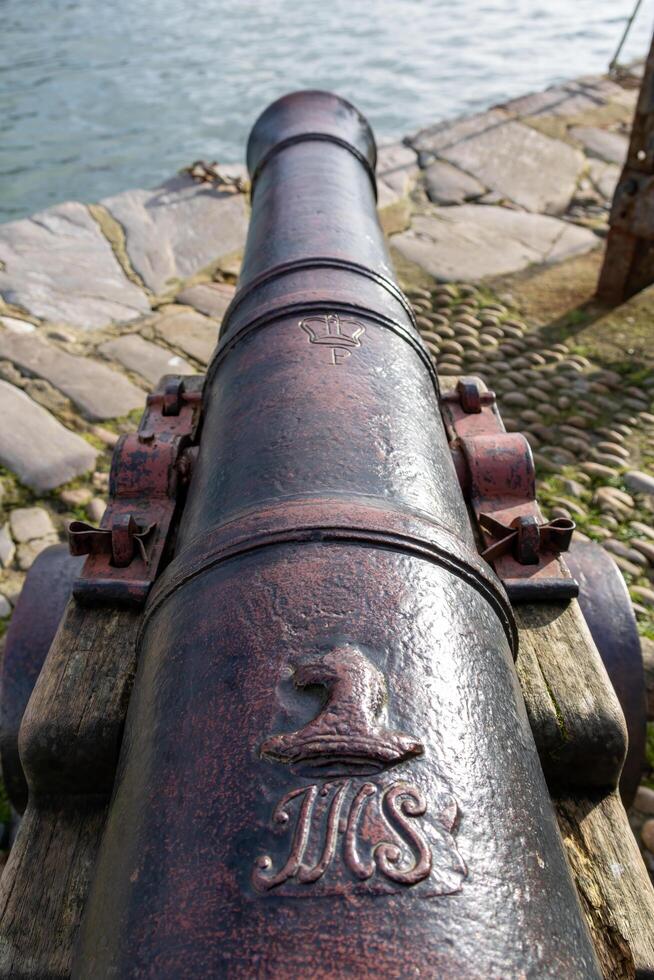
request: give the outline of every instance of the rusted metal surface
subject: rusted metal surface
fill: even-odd
[[[504,590],[485,562],[453,531],[417,512],[412,512],[360,496],[323,494],[319,497],[297,497],[271,502],[262,499],[260,506],[239,511],[235,517],[195,537],[183,553],[184,561],[176,560],[152,595],[146,614],[151,617],[170,593],[186,586],[209,567],[256,550],[291,542],[355,543],[405,552],[445,568],[481,595],[493,610],[504,632],[509,648],[515,656],[518,640],[514,619]]]
[[[567,557],[572,572],[579,583],[579,603],[621,705],[627,725],[629,746],[620,781],[620,791],[624,804],[628,807],[632,802],[639,784],[644,764],[647,714],[642,655],[638,629],[629,594],[623,577],[617,565],[604,549],[593,542],[575,541]]]
[[[577,596],[578,588],[560,554],[569,548],[575,526],[573,521],[564,519],[545,521],[536,501],[535,469],[529,444],[521,433],[506,433],[493,393],[484,389],[477,378],[461,378],[454,389],[441,398],[441,409],[453,453],[460,484],[475,516],[483,544],[480,556],[493,565],[512,602],[550,601]]]
[[[115,793],[78,945],[75,976],[214,977],[597,977],[598,968],[572,883],[514,670],[515,626],[504,589],[477,550],[438,408],[438,381],[393,274],[376,216],[373,179],[376,147],[367,123],[353,107],[331,94],[314,92],[291,95],[272,105],[256,123],[247,149],[254,205],[242,275],[206,381],[202,439],[173,559],[148,599]]]
[[[0,705],[0,757],[4,784],[12,804],[19,813],[23,812],[27,803],[27,786],[18,752],[18,733],[25,709],[71,593],[73,582],[80,570],[81,560],[70,555],[65,544],[56,544],[46,549],[37,556],[28,573],[11,620],[6,639],[2,665]]]
[[[148,399],[137,433],[122,435],[114,452],[110,477],[108,504],[99,528],[80,521],[72,521],[68,532],[71,555],[89,555],[73,587],[74,596],[80,601],[102,601],[135,605],[143,604],[170,551],[170,537],[175,527],[175,519],[181,508],[183,491],[189,477],[189,456],[200,422],[202,377],[165,376]]]
[[[598,297],[607,303],[618,304],[654,282],[654,39],[647,60],[631,133],[628,155],[615,191],[610,217],[610,226],[605,255],[597,290]]]

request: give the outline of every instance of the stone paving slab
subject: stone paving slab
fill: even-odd
[[[566,83],[566,88],[572,91],[579,91],[589,94],[599,101],[604,100],[608,101],[621,94],[624,90],[620,85],[605,76],[599,75],[588,75]]]
[[[439,155],[474,177],[487,187],[499,193],[529,211],[551,214],[562,214],[568,206],[585,163],[584,154],[560,140],[553,140],[534,129],[519,122],[510,121],[463,140],[454,146],[441,150]]]
[[[126,249],[131,265],[147,286],[156,294],[165,293],[175,281],[189,277],[208,267],[215,266],[221,258],[244,248],[248,220],[244,195],[220,191],[207,184],[198,184],[188,177],[176,177],[153,190],[131,190],[105,199],[100,202],[124,229]]]
[[[388,236],[404,230],[410,226],[412,209],[410,199],[405,195],[400,193],[383,180],[377,178],[377,211],[380,224],[384,234]]]
[[[64,322],[86,329],[102,327],[112,322],[130,321],[148,311],[150,307],[146,294],[125,276],[107,241],[84,205],[74,202],[67,202],[25,219],[0,225],[0,294],[7,303],[21,307],[34,317],[56,322]]]
[[[199,313],[193,312],[176,312],[163,315],[155,321],[154,326],[155,332],[169,345],[180,349],[204,365],[208,364],[218,340],[218,324],[213,320]]]
[[[512,119],[511,113],[501,108],[497,107],[482,113],[441,122],[420,131],[410,139],[410,145],[419,153],[421,165],[425,165],[431,157],[442,155],[442,151],[455,145],[465,139],[494,129]]]
[[[0,358],[7,358],[24,370],[43,378],[70,398],[73,403],[91,420],[104,420],[123,416],[143,405],[144,392],[131,383],[127,378],[93,359],[74,356],[44,341],[34,334],[22,335],[0,330]]]
[[[564,86],[554,86],[543,91],[529,94],[502,104],[501,108],[519,118],[544,115],[573,115],[591,110],[604,103],[604,100],[598,100],[590,95],[572,91]]]
[[[591,159],[589,162],[589,172],[592,183],[602,195],[605,200],[609,203],[611,202],[621,173],[621,168],[615,164],[605,162],[601,160]]]
[[[391,246],[403,256],[440,281],[456,280],[471,281],[513,273],[531,264],[556,262],[596,247],[600,242],[591,231],[553,217],[512,210],[492,205],[485,206],[467,205],[436,209],[431,215],[419,215],[414,218],[411,230],[391,238]]]
[[[544,108],[532,115],[536,118],[546,116],[554,116],[563,118],[568,117],[576,117],[593,111],[605,104],[605,101],[594,97],[589,93],[581,91],[575,92],[567,91],[565,98],[547,108]]]
[[[622,89],[620,92],[611,98],[611,103],[623,106],[629,110],[633,114],[635,111],[638,100],[639,93],[639,89]]]
[[[63,426],[48,412],[11,384],[0,380],[0,414],[4,422],[0,428],[0,463],[16,474],[21,482],[35,491],[41,493],[54,488],[92,469],[98,453],[84,440]]]
[[[110,358],[117,361],[129,370],[140,375],[153,386],[166,374],[180,374],[185,375],[195,373],[193,368],[182,357],[146,340],[137,334],[125,334],[113,340],[106,342],[99,347],[100,352]]]
[[[444,160],[435,160],[425,171],[424,176],[425,188],[428,196],[433,203],[444,205],[462,204],[469,200],[481,197],[486,193],[487,188],[474,177],[465,173],[458,168]]]
[[[614,164],[622,166],[627,156],[629,142],[626,136],[596,127],[586,127],[580,126],[570,129],[571,137],[580,142],[589,155]]]
[[[527,94],[502,104],[501,108],[518,118],[535,117],[547,115],[566,117],[574,117],[593,111],[611,102],[633,105],[635,101],[632,93],[613,82],[601,76],[588,76],[565,84],[552,86],[542,91]]]
[[[549,112],[566,100],[570,96],[570,92],[562,86],[555,86],[542,91],[529,93],[501,104],[500,108],[511,115],[519,118],[536,115],[542,112]]]
[[[415,150],[403,143],[398,142],[378,148],[376,175],[400,196],[405,196],[409,192],[419,173],[417,154]]]
[[[216,319],[220,322],[235,293],[235,287],[225,283],[212,282],[195,285],[184,290],[177,296],[177,302],[193,307],[200,312]]]
[[[33,333],[37,330],[36,326],[32,323],[30,321],[8,316],[0,316],[0,323],[9,330],[15,333],[25,334],[28,333]]]

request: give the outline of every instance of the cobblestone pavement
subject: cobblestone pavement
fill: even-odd
[[[507,427],[527,434],[537,461],[542,505],[550,516],[573,516],[582,535],[598,541],[615,558],[628,584],[649,658],[654,640],[654,381],[651,319],[654,308],[654,289],[611,313],[596,308],[579,284],[595,282],[611,199],[626,149],[639,81],[636,68],[619,82],[600,77],[582,79],[516,100],[471,117],[440,123],[379,151],[379,209],[399,275],[414,304],[422,334],[442,374],[477,373],[497,392]],[[70,201],[0,228],[0,400],[4,421],[0,431],[0,622],[6,625],[28,567],[40,551],[62,536],[70,519],[100,520],[104,507],[111,451],[120,433],[134,428],[146,394],[161,374],[201,372],[207,364],[238,275],[249,215],[243,170],[197,165],[154,190],[131,190],[90,206]],[[633,824],[650,849],[645,856],[654,871],[654,790],[642,786]]]

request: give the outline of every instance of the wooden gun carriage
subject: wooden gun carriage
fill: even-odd
[[[99,529],[75,521],[70,531],[72,557],[55,547],[36,561],[15,616],[4,665],[2,764],[11,799],[23,818],[0,884],[0,975],[8,977],[645,977],[654,974],[654,896],[618,794],[630,799],[638,782],[644,719],[642,668],[628,597],[605,553],[571,548],[572,522],[544,521],[536,503],[533,460],[523,436],[505,431],[492,393],[476,378],[440,381],[391,267],[375,212],[375,143],[368,124],[350,104],[326,92],[303,92],[278,100],[259,117],[248,142],[252,216],[242,275],[206,378],[165,378],[149,398],[137,433],[122,437],[114,455],[108,508]]]

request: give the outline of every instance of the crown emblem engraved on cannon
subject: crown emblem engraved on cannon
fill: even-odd
[[[373,773],[423,754],[424,746],[413,736],[384,727],[379,719],[387,697],[386,683],[382,674],[355,645],[346,644],[333,649],[322,658],[303,663],[296,668],[293,679],[296,687],[323,686],[327,691],[327,700],[317,716],[296,732],[272,735],[262,743],[261,752],[265,758],[291,765],[294,770],[311,770],[325,776],[359,773]]]
[[[365,326],[356,320],[349,318],[343,318],[335,313],[307,317],[299,321],[299,327],[307,334],[310,343],[330,347],[332,364],[337,366],[350,356],[351,350],[361,346],[361,338],[365,332]]]

